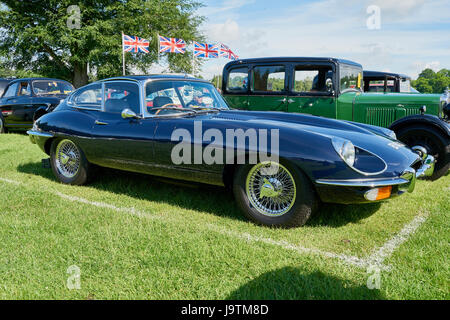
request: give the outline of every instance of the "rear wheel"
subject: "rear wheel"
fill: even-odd
[[[72,141],[68,139],[59,139],[52,142],[50,156],[52,171],[60,182],[73,185],[81,185],[87,182],[91,168],[82,150]]]
[[[425,148],[429,154],[433,156],[436,161],[434,173],[430,178],[431,180],[435,180],[445,175],[450,168],[450,139],[435,129],[431,127],[420,125],[412,125],[412,126],[403,128],[396,132],[398,140],[399,140],[411,147],[420,146]]]
[[[7,129],[5,127],[5,121],[3,115],[0,114],[0,134],[2,133],[6,133],[7,131]]]
[[[236,200],[241,209],[249,219],[261,225],[281,227],[296,227],[304,225],[310,217],[315,209],[317,200],[312,186],[308,178],[296,167],[285,162],[281,163],[271,162],[264,162],[254,165],[245,165],[241,166],[236,170],[233,183],[233,189]]]

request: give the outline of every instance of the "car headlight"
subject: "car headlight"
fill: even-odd
[[[355,160],[355,148],[352,142],[341,138],[333,137],[332,140],[333,147],[334,147],[336,151],[343,160],[351,167],[353,167]]]

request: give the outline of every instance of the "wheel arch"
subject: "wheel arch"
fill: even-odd
[[[439,132],[445,137],[450,138],[450,126],[445,122],[439,118],[435,116],[425,115],[417,115],[405,117],[396,121],[390,125],[389,129],[390,129],[397,133],[400,130],[406,127],[413,125],[418,125],[427,126],[435,129]]]

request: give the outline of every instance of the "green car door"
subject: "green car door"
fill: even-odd
[[[290,91],[288,98],[288,111],[291,112],[305,113],[325,117],[336,118],[336,100],[335,95],[332,89],[333,77],[333,68],[331,64],[322,63],[313,65],[309,64],[300,64],[292,65],[290,69],[291,80]]]
[[[228,76],[224,81],[225,86],[224,90],[226,94],[224,96],[230,108],[237,109],[249,110],[248,97],[248,77],[249,69],[246,65],[245,67],[240,66],[233,68],[229,71]]]
[[[250,75],[250,92],[248,96],[248,100],[249,110],[268,111],[287,111],[287,91],[288,85],[286,73],[286,65],[254,65],[251,70]]]

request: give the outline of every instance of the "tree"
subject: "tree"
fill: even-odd
[[[441,69],[440,71],[436,72],[430,69],[424,69],[419,75],[418,79],[411,82],[412,86],[416,88],[419,92],[424,93],[443,93],[447,87],[450,87],[450,70],[446,69]]]
[[[71,81],[77,88],[89,82],[88,68],[95,71],[97,78],[122,75],[121,31],[128,35],[151,39],[150,54],[126,54],[127,66],[145,72],[152,63],[158,60],[157,34],[180,38],[188,41],[204,39],[198,29],[204,18],[195,14],[196,10],[202,5],[194,0],[103,0],[91,1],[87,0],[75,2],[71,0],[31,0],[27,1],[7,0],[0,0],[0,55],[3,59],[2,67],[29,71],[47,76],[62,78]],[[169,54],[167,58],[170,71],[179,72],[191,72],[191,54]],[[77,15],[77,8],[68,10],[74,2],[79,6],[80,28],[76,29]]]

